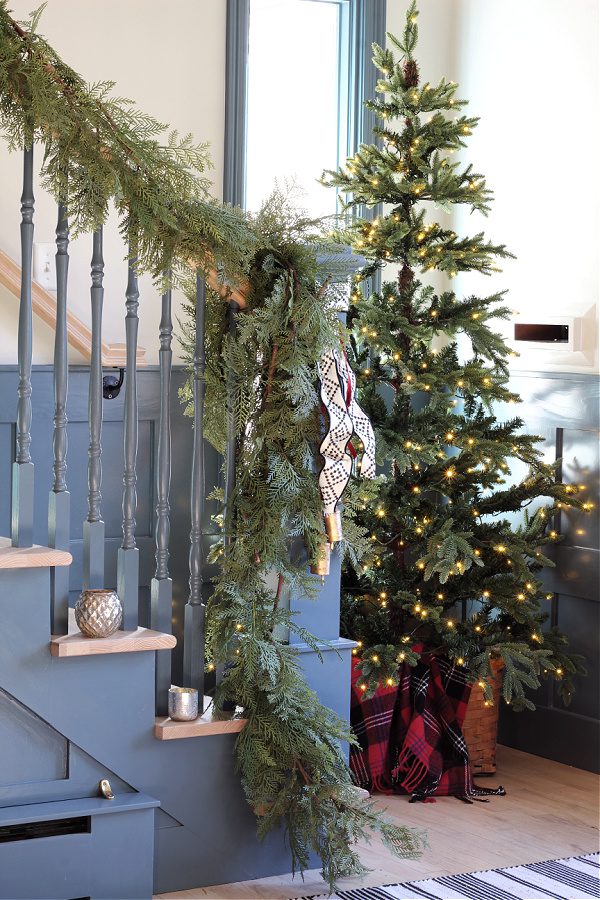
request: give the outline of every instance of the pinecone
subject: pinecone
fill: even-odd
[[[414,277],[414,273],[407,263],[404,263],[403,267],[399,274],[398,279],[399,290],[402,292],[410,286],[412,282]]]
[[[415,60],[409,59],[405,63],[403,67],[403,74],[405,85],[408,88],[417,86],[419,81],[419,69]]]

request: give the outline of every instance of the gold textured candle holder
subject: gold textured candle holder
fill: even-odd
[[[330,574],[330,566],[331,548],[329,543],[324,542],[319,546],[317,560],[310,566],[310,572],[314,575],[324,577]]]
[[[324,515],[325,528],[328,540],[331,545],[341,540],[343,536],[341,514],[339,510],[337,510],[332,513]]]

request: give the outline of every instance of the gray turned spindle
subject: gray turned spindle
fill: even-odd
[[[225,474],[224,497],[225,521],[229,518],[231,502],[235,485],[236,449],[237,444],[235,414],[235,383],[233,374],[229,372],[227,382],[227,429],[225,459]],[[228,314],[228,332],[231,339],[235,336],[237,325],[237,317],[240,307],[236,301],[230,300]],[[231,538],[226,527],[224,538],[225,553],[230,548]]]
[[[236,432],[235,409],[235,381],[233,373],[229,372],[227,377],[226,422],[225,475],[224,494],[224,517],[225,521],[224,542],[224,550],[226,555],[229,551],[231,546],[230,521],[230,513],[231,503],[235,486],[237,437]],[[237,325],[237,315],[240,309],[239,304],[234,300],[230,300],[228,310],[228,334],[231,339],[235,336]],[[217,660],[216,671],[216,680],[218,684],[222,681],[224,673],[224,665]],[[230,703],[226,703],[223,708],[232,710],[235,706]]]
[[[31,381],[32,353],[32,272],[34,195],[33,190],[33,146],[24,150],[23,185],[21,200],[21,283],[18,328],[18,368],[19,374],[16,425],[16,457],[12,471],[12,511],[11,533],[13,546],[30,547],[33,541],[34,493],[34,467],[31,457],[32,390]]]
[[[70,496],[66,483],[68,441],[67,428],[68,361],[67,348],[67,289],[69,258],[68,251],[69,237],[66,205],[59,203],[56,232],[56,255],[55,259],[57,287],[53,378],[54,396],[53,443],[53,483],[49,498],[48,523],[49,546],[57,549],[70,550]],[[51,630],[54,635],[65,635],[68,631],[69,567],[53,567],[51,571]]]
[[[193,445],[191,487],[191,519],[189,565],[189,597],[185,608],[184,637],[183,685],[198,689],[200,714],[203,710],[204,678],[204,606],[202,602],[202,520],[205,490],[203,432],[203,421],[205,390],[205,353],[204,342],[206,289],[202,276],[197,272],[196,287],[195,339],[193,367]]]
[[[137,346],[139,293],[135,254],[130,245],[126,297],[126,314],[125,321],[126,343],[126,366],[124,416],[124,459],[122,515],[122,542],[118,552],[117,569],[117,589],[123,608],[122,630],[135,630],[138,626],[139,580],[139,552],[135,539],[137,496],[137,474],[136,470],[138,439],[137,360]]]
[[[88,511],[83,530],[83,588],[105,588],[104,579],[105,526],[101,516],[102,452],[101,442],[103,410],[102,335],[102,323],[104,292],[103,230],[101,226],[93,233],[93,248],[91,264],[91,322],[92,330],[88,404],[89,434],[88,461]]]
[[[170,497],[171,465],[171,430],[170,401],[172,358],[172,291],[168,289],[162,296],[161,317],[159,333],[160,405],[156,474],[156,485],[157,497],[155,535],[156,551],[156,571],[151,583],[150,612],[150,628],[165,633],[172,633],[172,580],[169,576]],[[171,683],[171,654],[168,650],[156,653],[155,671],[156,677],[156,715],[163,716],[168,715],[168,693]]]

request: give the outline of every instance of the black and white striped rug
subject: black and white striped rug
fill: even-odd
[[[450,876],[443,876],[419,881],[342,891],[329,896],[329,900],[505,900],[587,900],[600,897],[600,853],[591,854],[512,867]],[[298,899],[303,900],[325,900],[327,894]]]

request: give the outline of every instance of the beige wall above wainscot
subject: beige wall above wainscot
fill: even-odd
[[[133,99],[140,108],[182,133],[192,132],[198,142],[209,141],[214,168],[210,173],[217,198],[221,194],[223,157],[226,0],[170,0],[169,4],[160,0],[49,0],[38,28],[67,63],[89,81],[115,80],[115,94]],[[124,342],[124,312],[126,277],[125,251],[114,220],[105,227],[105,283],[104,340],[108,343]],[[0,151],[0,195],[3,201],[0,222],[0,248],[18,261],[19,257],[19,204],[22,160],[20,154],[9,154],[3,145]],[[89,326],[89,271],[92,238],[84,236],[71,244],[69,303],[71,310]],[[139,343],[147,349],[148,363],[157,362],[158,326],[160,315],[160,298],[148,279],[140,280],[140,320]],[[19,301],[0,287],[0,364],[16,363],[16,329]],[[52,200],[36,185],[35,242],[53,242],[57,216]],[[34,326],[34,363],[51,363],[53,335],[48,327],[37,321]],[[29,0],[9,0],[9,7],[17,19],[26,19],[34,4]],[[174,297],[174,318],[179,315],[181,297]],[[71,362],[82,361],[77,352],[71,352]]]

